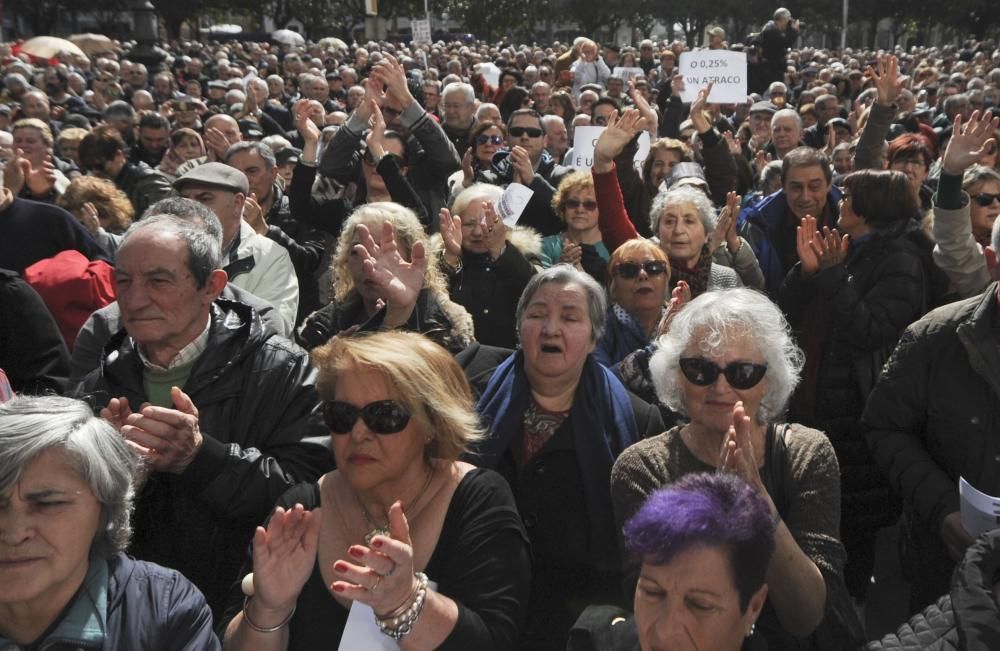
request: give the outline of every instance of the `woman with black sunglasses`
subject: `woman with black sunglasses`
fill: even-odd
[[[592,175],[584,171],[576,171],[564,176],[551,200],[552,208],[566,226],[562,233],[546,236],[542,241],[542,260],[545,267],[560,263],[566,263],[586,272],[603,284],[607,284],[607,272],[606,267],[610,254],[602,239],[599,224],[599,214]]]
[[[410,650],[439,649],[490,651],[516,648],[527,605],[531,573],[527,539],[509,487],[499,474],[458,461],[469,445],[482,437],[468,384],[460,367],[445,349],[416,333],[389,332],[337,338],[313,352],[324,421],[329,429],[337,469],[312,484],[301,484],[284,494],[265,528],[257,527],[252,550],[252,574],[243,580],[243,595],[235,595],[225,628],[224,648],[260,651],[332,648],[377,649],[388,637]]]
[[[818,628],[828,609],[827,596],[833,583],[841,585],[845,554],[838,537],[840,506],[839,475],[834,451],[823,433],[795,424],[780,424],[784,409],[799,379],[803,358],[779,309],[761,293],[743,288],[707,292],[687,303],[674,317],[648,365],[661,403],[691,420],[686,424],[631,446],[620,455],[612,471],[612,495],[618,531],[653,491],[690,473],[712,471],[731,472],[744,478],[767,502],[776,526],[774,555],[767,570],[768,601],[755,629],[771,649],[799,648],[791,638],[806,638]],[[626,589],[634,588],[638,568],[631,559],[626,561]]]
[[[477,172],[491,170],[493,156],[506,146],[506,129],[501,123],[486,120],[482,122],[477,122],[470,132],[469,137],[469,146],[463,157],[463,170],[453,173],[449,180],[449,186],[452,200],[465,188],[471,187],[476,181]]]

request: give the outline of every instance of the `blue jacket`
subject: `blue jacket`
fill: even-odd
[[[776,298],[786,275],[790,268],[784,265],[775,243],[783,228],[791,228],[794,235],[793,219],[783,190],[779,190],[751,206],[744,208],[738,217],[737,228],[741,236],[749,242],[757,258],[765,278],[765,290],[770,297]],[[840,189],[833,185],[827,197],[828,214],[834,217],[829,224],[819,224],[833,226],[839,213]]]

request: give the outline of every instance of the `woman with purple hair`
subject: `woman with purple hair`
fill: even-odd
[[[769,594],[756,632],[771,649],[814,649],[813,640],[834,633],[841,639],[864,643],[860,624],[850,605],[844,610],[844,549],[839,538],[840,504],[839,468],[831,443],[821,432],[795,424],[783,424],[781,418],[801,372],[803,355],[791,338],[788,325],[779,309],[764,295],[746,288],[706,292],[683,307],[659,341],[648,366],[660,403],[688,418],[690,422],[634,444],[619,456],[612,471],[612,499],[619,528],[633,516],[652,492],[695,472],[721,472],[739,475],[766,503],[775,526],[775,554],[765,570]],[[626,559],[627,588],[634,585],[638,559]]]

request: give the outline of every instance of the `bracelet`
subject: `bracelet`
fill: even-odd
[[[279,624],[269,627],[263,627],[256,624],[252,621],[248,614],[247,607],[251,598],[252,597],[246,595],[242,612],[243,616],[243,619],[252,630],[262,633],[270,633],[275,632],[286,626],[295,613],[296,607],[294,606],[290,613]]]
[[[409,595],[403,600],[399,606],[392,611],[384,615],[376,613],[376,618],[384,620],[390,620],[400,616],[406,612],[414,601],[421,587],[421,583],[418,581]]]
[[[409,634],[420,615],[427,595],[428,577],[422,571],[414,574],[418,581],[415,597],[405,605],[405,610],[400,614],[393,617],[383,618],[376,616],[376,624],[381,632],[392,639],[397,641]]]

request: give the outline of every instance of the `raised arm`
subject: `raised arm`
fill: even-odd
[[[609,251],[613,251],[624,242],[639,236],[626,211],[615,171],[614,160],[628,144],[645,126],[645,120],[636,109],[626,109],[620,117],[611,116],[608,125],[601,134],[595,146],[594,163],[592,171],[599,208],[599,224],[603,240]]]

